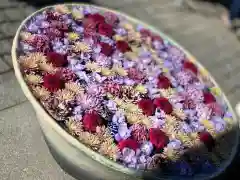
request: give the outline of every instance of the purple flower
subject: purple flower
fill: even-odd
[[[115,30],[118,35],[125,36],[127,33],[127,31],[123,28],[119,28]]]
[[[177,149],[176,150],[181,148],[181,141],[176,139],[174,140],[172,140],[168,143],[167,148],[173,149]]]
[[[147,156],[148,156],[152,153],[153,149],[153,144],[151,142],[147,141],[143,143],[140,148],[141,152]]]

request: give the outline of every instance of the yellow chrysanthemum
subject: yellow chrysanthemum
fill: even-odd
[[[114,71],[111,70],[111,69],[103,67],[102,69],[101,67],[101,74],[104,76],[113,76],[115,74]]]
[[[26,78],[27,83],[35,85],[39,84],[43,82],[43,78],[41,76],[32,74],[28,74],[30,75],[26,75],[25,80]]]
[[[183,110],[183,109],[178,108],[174,108],[173,110],[173,114],[182,120],[186,119],[186,115]]]
[[[101,154],[106,156],[115,161],[116,161],[119,150],[117,146],[114,144],[109,145],[107,141],[105,142],[104,142],[100,145],[99,152]]]
[[[65,89],[61,89],[63,90],[58,90],[55,95],[58,100],[63,101],[73,101],[75,97],[75,95],[72,91]]]
[[[127,76],[128,74],[126,70],[124,68],[114,65],[112,69],[115,73],[116,71],[116,75],[117,74],[120,76]]]
[[[65,87],[66,89],[71,91],[77,94],[82,93],[84,93],[84,88],[81,87],[78,83],[74,82],[67,82],[69,83],[65,83]]]
[[[50,73],[54,73],[58,70],[52,65],[54,64],[48,63],[40,63],[39,65],[39,69],[46,72]]]
[[[93,63],[89,62],[88,63],[87,62],[85,66],[88,70],[93,71],[94,71],[99,68],[97,63]]]
[[[145,94],[147,93],[147,87],[146,89],[143,85],[139,84],[141,85],[137,85],[135,88],[136,91],[140,93]]]
[[[58,13],[65,14],[69,14],[70,12],[69,8],[67,6],[63,5],[57,5],[56,4],[55,9]]]
[[[78,136],[82,134],[83,130],[83,125],[81,121],[76,121],[72,118],[69,118],[69,120],[65,122],[65,124],[68,130],[71,135],[75,135]]]
[[[213,123],[206,119],[202,119],[200,122],[204,125],[205,128],[209,128],[210,129],[214,127]]]
[[[177,120],[178,119],[174,116],[166,114],[165,117],[167,123],[172,124],[176,122]]]
[[[175,149],[168,148],[164,148],[163,154],[162,155],[169,160],[174,161],[174,162],[178,160],[181,156],[179,152],[180,151],[173,150]]]
[[[101,142],[101,141],[98,136],[95,135],[86,131],[85,132],[81,132],[78,138],[80,141],[89,146],[94,148],[98,148],[100,146]]]
[[[70,41],[74,41],[78,39],[79,39],[79,35],[77,33],[71,32],[72,33],[68,33],[68,38]]]
[[[80,10],[75,9],[72,11],[72,15],[74,19],[79,20],[83,19],[84,17],[84,15],[82,11]]]
[[[123,41],[127,38],[126,37],[118,35],[114,35],[113,38],[115,41]]]
[[[83,52],[88,53],[92,51],[91,47],[87,44],[83,42],[76,42],[73,47],[73,51],[76,52]]]
[[[46,89],[45,88],[40,86],[37,86],[32,88],[33,90],[33,94],[34,94],[36,98],[44,100],[48,98],[49,98],[50,94],[50,92]]]
[[[124,23],[123,25],[122,23],[122,27],[128,31],[132,31],[134,29],[133,25],[128,23]]]
[[[21,32],[20,34],[20,38],[23,40],[30,40],[34,38],[34,36],[29,32]]]
[[[138,54],[132,51],[127,51],[129,52],[124,53],[125,57],[129,60],[131,60],[136,61],[138,58]]]
[[[142,39],[141,38],[141,34],[139,32],[131,31],[133,32],[129,32],[128,35],[128,41],[132,43],[131,44],[139,45],[141,43]]]
[[[221,91],[220,88],[216,87],[211,87],[213,88],[210,88],[211,93],[215,95],[216,96],[220,96],[221,95]]]

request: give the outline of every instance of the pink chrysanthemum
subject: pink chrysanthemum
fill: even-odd
[[[133,131],[131,131],[133,139],[137,140],[139,142],[143,142],[147,140],[148,140],[149,137],[148,134],[147,128],[143,125],[137,124],[135,124],[131,126],[131,130]]]

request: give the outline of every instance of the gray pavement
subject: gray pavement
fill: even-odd
[[[48,151],[37,122],[35,115],[31,106],[23,94],[14,76],[10,54],[10,50],[13,37],[16,30],[21,21],[28,15],[36,9],[36,8],[21,2],[6,0],[1,0],[0,3],[0,171],[0,180],[72,180],[72,178],[64,173],[55,162]],[[225,92],[234,107],[240,99],[240,65],[239,61],[240,55],[240,44],[234,34],[224,28],[221,22],[215,17],[211,16],[207,17],[200,14],[190,12],[185,10],[181,11],[175,7],[173,1],[169,0],[97,0],[93,1],[98,4],[123,11],[144,21],[157,27],[177,41],[192,53],[212,74]],[[235,171],[237,172],[237,166]]]

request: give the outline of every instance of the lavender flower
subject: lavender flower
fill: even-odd
[[[148,156],[152,153],[153,149],[153,144],[151,142],[147,141],[143,143],[140,148],[141,152],[147,156]]]

